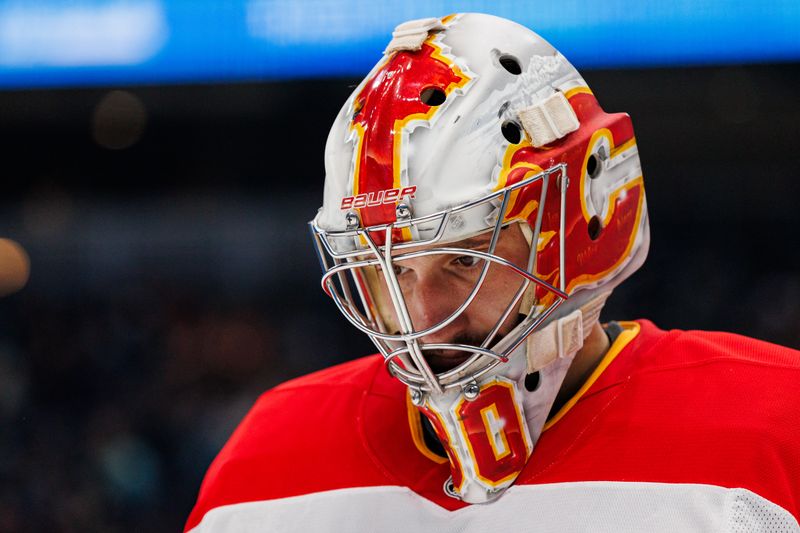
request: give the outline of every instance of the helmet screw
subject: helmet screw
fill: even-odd
[[[463,390],[464,396],[469,400],[473,400],[479,395],[480,389],[476,382],[472,381],[465,386]]]
[[[360,221],[357,213],[353,211],[348,211],[345,216],[346,224],[346,230],[353,230],[358,228],[360,224]]]
[[[409,206],[404,203],[399,203],[396,208],[396,216],[398,220],[407,220],[411,218],[412,214]]]
[[[424,397],[422,391],[418,389],[410,389],[410,396],[412,404],[416,406],[421,406],[424,402]]]

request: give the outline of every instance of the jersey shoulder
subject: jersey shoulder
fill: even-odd
[[[694,411],[703,412],[698,406],[719,405],[714,417],[728,417],[731,423],[743,424],[767,420],[777,421],[794,417],[794,412],[800,408],[800,352],[790,348],[732,333],[703,331],[661,330],[648,321],[636,321],[640,331],[618,355],[598,382],[600,386],[644,387],[648,394],[675,398],[679,389],[685,394],[683,407],[695,406]],[[782,432],[779,424],[773,427],[773,432]],[[673,411],[680,412],[682,406],[676,405]],[[793,422],[791,427],[800,428]]]
[[[288,497],[319,491],[382,483],[380,473],[363,450],[357,414],[376,374],[383,369],[382,357],[375,355],[355,360],[288,381],[262,394],[209,467],[201,487],[197,502],[186,524],[187,531],[196,525],[209,510],[226,505]],[[339,464],[347,464],[349,468],[339,468]]]
[[[712,365],[716,363],[769,368],[778,373],[782,371],[792,372],[800,370],[800,351],[768,342],[733,333],[710,331],[688,330],[675,330],[665,331],[658,328],[651,322],[646,320],[638,320],[633,322],[641,329],[628,347],[628,351],[636,355],[629,360],[639,368],[646,371],[673,366]]]
[[[332,388],[351,387],[363,389],[369,387],[375,374],[383,364],[384,359],[377,353],[369,356],[363,357],[320,370],[285,382],[264,393],[258,401],[271,401],[270,397],[278,393],[290,390],[294,391],[305,388],[334,387]]]
[[[262,456],[267,453],[284,453],[286,448],[295,447],[297,442],[316,436],[328,430],[342,431],[351,420],[337,415],[354,412],[381,366],[383,359],[376,354],[344,363],[287,381],[262,394],[221,451],[219,460],[254,455]]]
[[[605,369],[600,369],[600,376],[570,408],[545,431],[534,452],[530,477],[533,482],[597,481],[632,481],[681,484],[702,484],[720,487],[748,489],[800,517],[800,417],[800,352],[736,334],[698,331],[662,331],[646,320],[622,324],[626,331],[620,335],[621,343],[613,345]]]

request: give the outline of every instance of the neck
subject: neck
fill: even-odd
[[[559,411],[564,404],[574,395],[587,380],[591,374],[596,368],[610,347],[609,339],[599,322],[595,322],[590,333],[584,341],[583,347],[577,353],[567,373],[551,410],[551,415]]]

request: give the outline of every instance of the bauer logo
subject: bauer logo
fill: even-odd
[[[345,197],[342,200],[340,209],[345,210],[353,208],[357,208],[372,207],[384,204],[389,204],[393,203],[399,199],[408,196],[413,198],[416,191],[416,186],[401,188],[395,188]]]

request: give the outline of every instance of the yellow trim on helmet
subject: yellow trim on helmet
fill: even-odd
[[[556,231],[540,231],[539,241],[537,244],[537,252],[541,252],[549,243],[556,234]],[[550,275],[555,275],[555,269]]]
[[[541,167],[532,163],[525,161],[519,162],[512,166],[511,163],[513,156],[516,152],[524,148],[533,147],[527,137],[518,144],[509,144],[503,156],[502,168],[498,176],[497,184],[493,190],[498,191],[506,187],[509,174],[513,170],[520,168],[528,168],[542,173]]]
[[[458,463],[461,468],[461,483],[456,486],[454,481],[454,488],[456,492],[460,492],[463,487],[466,480],[466,476],[464,471],[463,458],[458,457],[456,450],[453,447],[453,440],[444,421],[438,412],[430,407],[430,405],[427,401],[428,409],[437,419],[441,427],[445,434],[447,442],[442,444],[449,456],[453,453],[454,458]]]
[[[543,169],[538,165],[524,161],[518,162],[512,166],[511,161],[515,153],[521,149],[532,146],[527,138],[522,140],[520,144],[509,144],[503,157],[502,167],[494,191],[499,191],[503,189],[507,186],[508,177],[511,171],[521,168],[525,168],[529,169],[522,178],[522,180],[526,179],[531,176],[543,172]],[[522,209],[519,215],[512,218],[522,220],[527,220],[531,213],[539,207],[538,201],[532,198]],[[511,192],[506,210],[504,214],[504,222],[507,221],[508,214],[515,208],[516,201],[521,189],[517,189]]]
[[[412,404],[410,396],[410,391],[406,390],[406,403],[408,416],[409,426],[411,433],[412,439],[417,449],[426,457],[439,464],[443,464],[449,462],[448,458],[439,456],[428,447],[424,440],[422,424],[420,417],[423,416],[417,408]]]
[[[587,86],[578,86],[580,87],[575,87],[564,92],[564,96],[568,99],[572,98],[575,94],[586,94],[594,96],[592,90]]]
[[[636,145],[636,141],[635,137],[633,137],[617,147],[611,149],[610,157],[613,159],[618,154],[630,148],[635,145]]]
[[[588,162],[593,153],[598,140],[603,137],[607,139],[609,143],[610,153],[610,158],[614,158],[620,153],[631,148],[636,145],[636,139],[633,137],[619,146],[615,146],[612,133],[608,128],[600,128],[593,133],[587,145],[587,149],[582,163],[579,181],[580,189],[579,194],[582,213],[586,222],[590,222],[591,216],[588,211],[585,194],[585,179],[587,171]],[[609,201],[609,214],[613,209],[613,204]],[[610,217],[607,215],[604,222],[607,222]],[[611,195],[618,194],[620,188]],[[622,188],[627,187],[626,183]]]
[[[393,129],[393,188],[401,188],[400,176],[401,178],[401,153],[403,136],[402,133],[405,128],[411,121],[418,120],[429,121],[442,106],[432,106],[425,113],[413,113],[401,119],[394,120]],[[472,79],[464,73],[451,59],[444,55],[442,48],[435,41],[438,35],[433,33],[423,42],[433,48],[430,57],[443,63],[449,67],[455,76],[459,77],[461,81],[452,83],[447,86],[444,91],[447,99],[454,90],[464,87]]]
[[[516,218],[522,219],[527,221],[528,217],[538,208],[539,204],[538,200],[531,200],[520,213]]]
[[[356,132],[355,161],[353,175],[354,176],[353,183],[353,189],[352,196],[357,196],[359,193],[359,183],[361,154],[365,132],[364,127],[361,123],[353,122],[351,124],[351,129]]]
[[[605,228],[612,217],[615,210],[615,202],[619,195],[637,186],[643,187],[637,206],[633,230],[624,251],[620,256],[619,260],[606,270],[595,274],[584,274],[572,279],[567,287],[566,291],[569,295],[576,287],[590,283],[605,276],[617,268],[625,261],[629,259],[629,255],[637,236],[641,222],[644,202],[643,178],[641,175],[627,183],[612,193],[609,198],[609,211],[602,223]]]
[[[453,13],[445,16],[440,19],[442,24],[445,25],[449,24],[454,18],[458,16],[458,14],[457,13]]]

